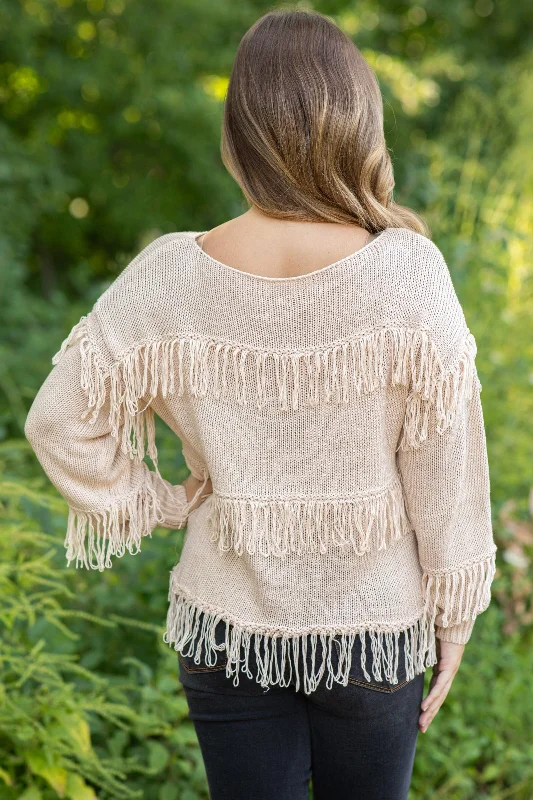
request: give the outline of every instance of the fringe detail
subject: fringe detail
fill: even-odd
[[[88,397],[88,408],[82,418],[94,424],[109,395],[110,408],[108,417],[111,435],[121,443],[121,452],[133,459],[142,461],[147,453],[152,460],[158,473],[158,455],[155,439],[155,415],[150,405],[151,399],[158,394],[158,385],[166,398],[169,360],[165,358],[160,375],[157,357],[159,342],[152,343],[153,352],[145,346],[140,346],[110,369],[104,369],[99,361],[98,354],[88,334],[87,317],[83,316],[51,360],[56,365],[70,345],[79,342],[81,357],[80,385]],[[139,400],[148,394],[152,395],[143,409],[139,407]],[[171,371],[172,385],[173,390],[173,372]]]
[[[457,570],[445,572],[425,572],[423,578],[423,586],[425,598],[425,612],[443,628],[456,625],[473,620],[488,607],[491,597],[491,585],[496,571],[495,556],[495,550],[492,555],[483,560]]]
[[[420,369],[417,375],[413,374],[412,388],[407,398],[405,417],[402,433],[397,450],[404,450],[414,447],[419,447],[428,437],[430,413],[434,413],[437,433],[442,434],[452,427],[458,413],[464,402],[471,399],[474,389],[481,392],[482,386],[478,378],[475,363],[477,348],[474,336],[469,331],[464,340],[459,359],[456,365],[449,372],[444,370],[434,351],[430,348],[419,361]],[[424,360],[429,354],[429,361]]]
[[[375,548],[380,551],[413,530],[406,511],[401,483],[397,482],[382,493],[362,498],[346,499],[319,499],[309,498],[265,501],[253,499],[228,497],[213,493],[210,502],[209,518],[214,528],[211,541],[219,541],[219,551],[233,550],[239,555],[245,553],[281,557],[290,552],[317,551],[324,553],[332,546],[340,547],[349,546],[359,555]]]
[[[56,364],[59,362],[70,345],[76,342],[86,334],[86,326],[87,316],[82,316],[79,321],[79,322],[74,325],[66,339],[63,341],[59,351],[52,357],[52,364]]]
[[[195,663],[200,664],[203,645],[205,662],[209,666],[216,664],[216,650],[225,650],[227,655],[226,676],[233,677],[233,686],[239,686],[239,671],[245,672],[249,678],[255,677],[249,666],[250,648],[253,644],[257,663],[256,681],[266,689],[272,685],[288,686],[294,676],[296,692],[302,683],[305,694],[315,691],[320,681],[326,676],[326,688],[331,689],[334,681],[346,687],[351,669],[353,647],[358,635],[361,641],[361,665],[366,681],[387,679],[393,685],[398,683],[398,670],[400,655],[399,634],[404,631],[403,661],[407,681],[436,663],[435,631],[428,618],[422,617],[407,627],[399,629],[393,628],[342,630],[320,628],[302,633],[276,630],[272,631],[253,625],[244,625],[228,618],[212,606],[195,602],[182,590],[171,583],[166,630],[163,640],[185,656],[195,655]],[[215,628],[222,619],[226,622],[225,641],[219,645],[215,642]],[[334,643],[340,653],[336,669],[332,662],[332,647]],[[281,644],[281,656],[278,660],[277,639]],[[321,644],[319,655],[317,651],[318,639]],[[310,664],[306,658],[310,650]]]
[[[296,692],[302,680],[305,694],[313,693],[326,673],[326,688],[330,689],[334,681],[346,687],[351,669],[353,646],[358,635],[361,642],[361,666],[366,681],[380,681],[384,678],[393,685],[398,683],[398,665],[402,655],[407,681],[437,663],[435,626],[442,613],[441,627],[446,627],[475,619],[490,604],[490,587],[495,571],[495,554],[468,567],[446,573],[424,575],[423,584],[425,599],[423,612],[419,619],[405,627],[362,628],[355,630],[319,628],[301,633],[241,624],[213,606],[196,601],[171,578],[166,629],[163,640],[185,656],[194,656],[195,663],[200,664],[203,649],[206,665],[213,666],[216,662],[216,650],[225,650],[227,656],[226,677],[234,676],[233,685],[239,685],[239,671],[244,671],[249,678],[255,677],[249,666],[250,647],[252,643],[257,657],[256,681],[264,688],[274,685],[288,686],[294,674]],[[226,622],[224,643],[216,644],[215,628],[222,619]],[[339,650],[338,665],[336,671],[331,660],[331,649],[334,641]],[[281,641],[281,657],[279,661],[276,640]],[[405,633],[403,648],[400,648],[399,635]],[[320,653],[317,657],[317,643],[320,638]],[[310,646],[310,664],[306,661]],[[299,655],[301,650],[303,658],[300,664]]]
[[[418,445],[427,438],[430,409],[434,408],[439,434],[451,426],[464,397],[471,397],[474,381],[481,390],[475,367],[476,344],[472,334],[467,332],[458,363],[451,370],[445,371],[435,346],[425,330],[405,328],[384,328],[361,334],[357,338],[307,352],[285,352],[263,351],[199,337],[183,336],[138,344],[109,368],[99,363],[98,354],[88,334],[87,317],[82,317],[51,361],[56,364],[70,345],[78,340],[82,358],[81,385],[88,397],[88,413],[92,409],[91,422],[95,421],[108,396],[110,401],[109,421],[112,435],[121,439],[121,450],[132,458],[143,459],[146,451],[152,460],[157,464],[157,451],[154,439],[155,428],[151,400],[159,394],[163,397],[188,393],[195,397],[203,397],[211,390],[216,399],[226,400],[230,397],[241,405],[253,403],[259,408],[273,402],[282,410],[295,409],[303,405],[316,406],[322,403],[349,403],[354,395],[371,392],[388,384],[410,386],[403,431],[399,449]],[[146,398],[145,407],[139,408],[140,398]]]
[[[152,473],[145,464],[145,481],[139,490],[133,495],[123,498],[118,498],[113,505],[104,510],[87,512],[70,507],[65,542],[67,566],[75,559],[77,568],[81,566],[102,571],[112,567],[111,556],[122,557],[126,551],[133,555],[140,552],[142,537],[151,535],[152,530],[158,525],[168,525],[177,519],[182,524],[177,527],[184,527],[191,509],[202,493],[209,478],[207,471],[204,472],[203,481],[191,499],[183,505],[179,504],[171,489],[177,488],[167,484],[159,473]],[[163,493],[170,494],[171,503],[163,502]],[[155,474],[161,479],[161,483],[156,483]]]
[[[151,535],[153,528],[164,521],[156,491],[147,480],[133,496],[117,499],[116,503],[105,510],[86,512],[70,507],[65,542],[67,565],[75,560],[76,568],[82,567],[101,570],[112,568],[111,557],[121,558],[127,552],[134,555],[141,551],[141,538]]]

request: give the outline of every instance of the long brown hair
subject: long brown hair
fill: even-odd
[[[224,105],[221,146],[222,162],[241,188],[247,201],[269,216],[294,220],[354,223],[376,234],[386,227],[406,227],[427,236],[430,229],[425,220],[415,212],[393,201],[394,176],[383,128],[383,101],[376,76],[352,40],[325,15],[307,10],[284,8],[270,11],[255,22],[241,39],[234,62]]]

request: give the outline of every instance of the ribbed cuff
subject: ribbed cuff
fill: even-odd
[[[443,641],[459,644],[466,644],[470,637],[476,620],[470,620],[461,624],[445,627],[435,626],[436,637]]]

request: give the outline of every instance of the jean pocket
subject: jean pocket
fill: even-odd
[[[374,656],[371,638],[368,634],[362,638],[357,637],[352,648],[351,661],[347,677],[348,684],[360,686],[371,691],[386,693],[393,693],[400,690],[409,683],[412,679],[407,673],[404,657],[404,635],[402,631],[398,638],[398,648],[396,652],[396,643],[387,651],[380,653],[376,664]],[[340,644],[338,648],[334,648],[332,655],[333,668],[337,668],[340,651]]]
[[[399,690],[408,684],[410,680],[397,681],[396,685],[384,678],[380,683],[373,677],[369,682],[364,678],[357,678],[349,676],[348,679],[348,684],[361,686],[369,690],[385,693],[393,693]]]
[[[211,673],[220,672],[226,669],[228,659],[225,647],[225,623],[220,619],[211,635],[211,643],[208,647],[205,639],[200,636],[204,621],[203,613],[199,618],[199,622],[196,633],[192,641],[190,640],[182,647],[183,652],[177,651],[180,666],[188,673]]]
[[[207,663],[204,657],[195,660],[195,655],[184,655],[178,651],[178,656],[179,662],[188,673],[211,672],[215,672],[225,669],[227,664],[227,656],[225,651],[216,651],[216,658],[214,663]]]
[[[200,660],[200,663],[196,663],[193,656],[185,656],[178,652],[178,658],[181,665],[188,673],[197,673],[214,672],[222,670],[226,668],[227,658],[224,653],[217,653],[217,656],[215,664],[206,664],[204,660]]]

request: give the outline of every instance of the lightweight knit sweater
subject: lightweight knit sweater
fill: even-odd
[[[50,480],[69,504],[66,557],[78,567],[103,570],[126,553],[135,554],[157,525],[186,529],[181,558],[171,571],[165,641],[187,656],[195,643],[206,648],[208,662],[216,657],[215,626],[225,620],[226,673],[238,684],[240,670],[248,672],[251,644],[259,656],[256,680],[265,687],[292,679],[309,694],[321,679],[347,684],[353,642],[359,635],[365,679],[397,681],[398,663],[402,658],[408,680],[436,663],[436,638],[466,644],[476,617],[489,605],[496,550],[492,532],[488,462],[474,338],[468,327],[442,252],[430,239],[405,228],[388,227],[361,249],[325,267],[293,278],[263,277],[228,266],[208,255],[196,240],[203,232],[176,232],[159,237],[135,257],[66,337],[27,416],[25,434]],[[155,414],[167,423],[181,443],[186,466],[203,484],[188,504],[184,485],[173,485],[159,474],[155,436]],[[196,509],[190,510],[210,477],[213,491]],[[337,670],[330,659],[333,641],[342,655]],[[309,647],[311,658],[301,666],[298,653]],[[281,643],[281,664],[275,655]]]

